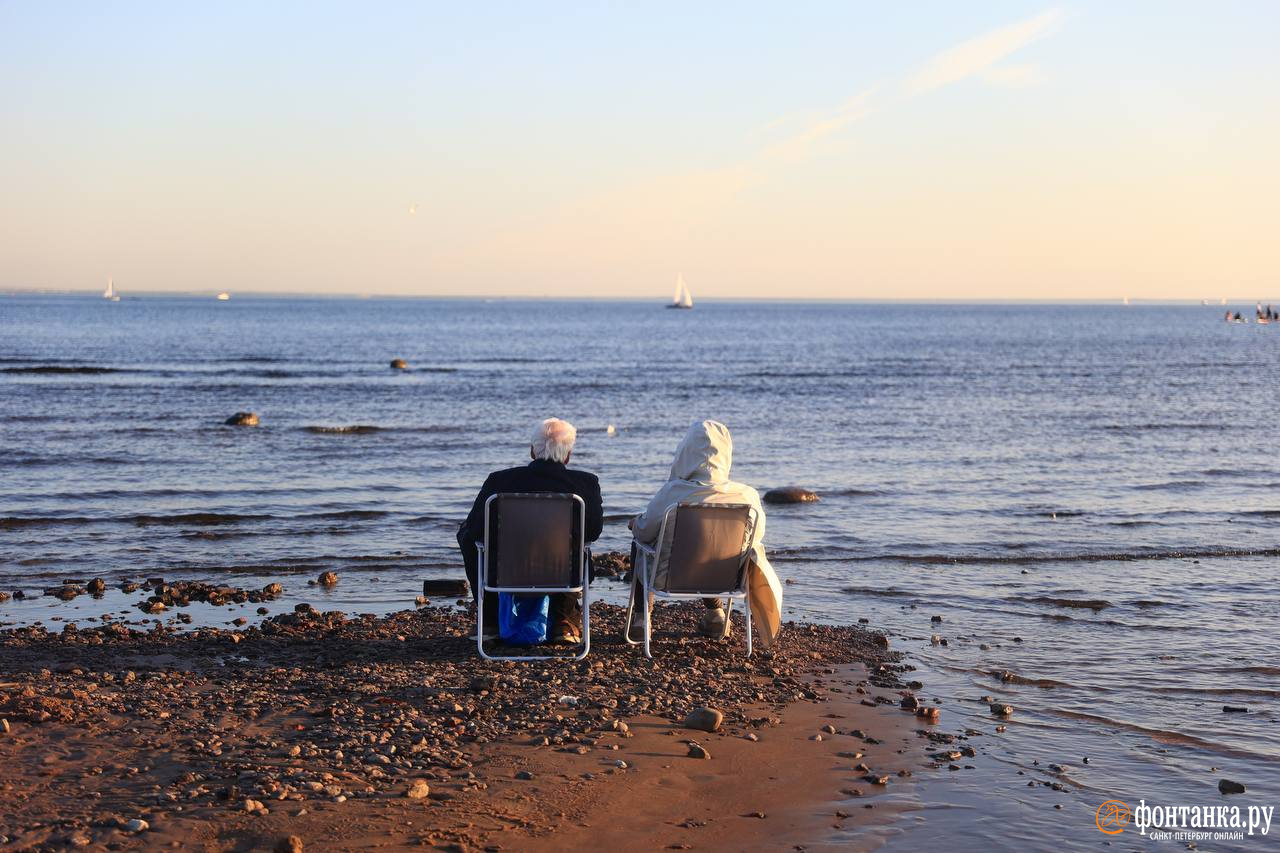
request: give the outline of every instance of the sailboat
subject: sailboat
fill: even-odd
[[[216,295],[216,299],[220,301],[227,301],[231,298],[229,292],[224,291],[220,292]]]
[[[672,302],[665,307],[675,309],[691,309],[693,306],[693,300],[690,291],[683,278],[682,274],[679,273],[673,297]]]
[[[107,287],[106,288],[102,295],[104,299],[114,302],[120,302],[120,297],[115,291],[113,283],[113,279],[109,278]]]

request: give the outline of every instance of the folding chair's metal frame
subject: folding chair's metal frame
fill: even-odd
[[[678,600],[700,599],[710,597],[727,599],[726,614],[726,635],[733,601],[743,600],[746,614],[746,644],[748,658],[753,652],[751,608],[746,563],[751,552],[755,526],[758,522],[758,511],[749,504],[712,504],[678,503],[667,508],[654,547],[633,540],[637,564],[633,566],[632,591],[624,624],[624,640],[631,645],[643,645],[645,656],[651,658],[652,604],[651,597]],[[680,509],[697,510],[702,507],[725,508],[744,508],[748,510],[748,524],[745,533],[743,549],[739,559],[739,585],[733,589],[675,593],[653,588],[656,573],[667,538],[666,531]],[[633,640],[631,634],[632,615],[635,605],[635,586],[639,584],[644,612],[644,640]]]
[[[492,495],[486,500],[484,515],[484,541],[475,543],[478,554],[478,577],[480,592],[477,601],[477,648],[481,657],[490,660],[582,660],[588,655],[590,648],[589,588],[590,558],[585,539],[585,503],[580,496],[568,493],[520,493],[511,492]],[[490,515],[493,502],[503,496],[525,498],[570,499],[576,503],[579,517],[578,531],[579,541],[574,544],[580,556],[580,585],[564,587],[489,586],[487,559],[490,532]],[[489,592],[498,593],[504,592],[535,595],[539,594],[582,593],[582,649],[577,655],[491,655],[484,650],[484,595]]]

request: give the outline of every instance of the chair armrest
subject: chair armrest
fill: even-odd
[[[652,557],[656,555],[656,546],[650,546],[633,539],[633,543],[637,550],[649,557]]]

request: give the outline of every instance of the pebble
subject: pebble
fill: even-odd
[[[711,759],[711,754],[701,745],[693,740],[687,743],[688,748],[687,757],[698,759]]]
[[[430,793],[430,788],[427,782],[421,779],[417,779],[411,783],[405,793],[405,797],[411,799],[422,799],[428,797]]]
[[[146,820],[136,818],[130,820],[124,824],[123,828],[126,832],[133,833],[140,833],[149,829],[150,825]]]
[[[527,781],[532,780],[535,778],[534,774],[526,770],[522,770],[515,773],[515,778],[519,780],[523,780]]]
[[[303,853],[304,848],[302,840],[297,835],[292,835],[281,839],[274,846],[274,853]]]
[[[827,724],[822,727],[821,731],[825,733],[832,734],[836,734],[837,732],[836,728],[832,724]]]
[[[11,733],[11,725],[7,719],[0,719],[0,733],[7,734]]]

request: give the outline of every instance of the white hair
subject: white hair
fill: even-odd
[[[557,418],[548,418],[536,425],[533,434],[531,446],[535,458],[553,461],[563,464],[567,462],[576,442],[576,428],[568,422]]]

